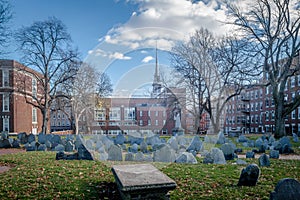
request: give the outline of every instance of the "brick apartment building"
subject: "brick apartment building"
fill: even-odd
[[[39,88],[39,84],[36,78],[42,75],[33,70],[13,60],[0,60],[0,101],[2,106],[0,108],[0,131],[5,131],[11,133],[26,132],[35,134],[40,132],[42,127],[42,115],[39,109],[26,102],[31,101],[35,101],[30,96],[34,95],[38,97],[42,94]],[[27,97],[20,93],[20,89],[25,90],[28,95]]]
[[[262,133],[266,132],[270,133],[274,132],[275,124],[275,112],[274,108],[275,104],[272,95],[272,91],[270,86],[266,87],[253,87],[248,88],[241,92],[241,94],[231,99],[227,104],[225,115],[224,131],[227,133],[231,131],[235,131],[243,133]],[[285,124],[286,132],[289,136],[293,133],[300,134],[300,106],[291,113],[285,117]],[[285,102],[289,102],[294,99],[296,95],[300,95],[300,75],[294,75],[288,79],[287,83],[285,87],[285,96],[284,98]],[[269,78],[265,75],[261,80],[261,84]],[[296,65],[299,65],[300,61],[300,55],[295,61]]]

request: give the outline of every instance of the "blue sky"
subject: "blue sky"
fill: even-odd
[[[114,95],[119,95],[130,94],[146,85],[151,85],[153,77],[155,62],[155,49],[157,43],[159,62],[161,71],[169,75],[172,68],[169,54],[176,43],[185,41],[190,37],[195,30],[204,27],[219,35],[229,33],[230,27],[226,26],[220,22],[226,20],[226,9],[221,0],[139,0],[9,0],[13,8],[14,17],[11,23],[14,30],[23,26],[29,26],[35,21],[44,20],[53,15],[59,19],[66,25],[76,47],[80,51],[82,60],[89,63],[101,71],[105,71],[110,77],[114,85]],[[10,53],[7,58],[20,60],[20,57],[14,53]]]

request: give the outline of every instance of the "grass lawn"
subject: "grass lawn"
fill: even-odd
[[[8,171],[0,174],[0,199],[105,199],[120,199],[111,169],[112,165],[117,164],[128,164],[128,162],[96,161],[73,161],[55,160],[56,152],[25,152],[23,153],[9,154],[0,156],[0,165],[5,165],[14,166]],[[300,160],[277,160],[271,159],[271,167],[265,167],[261,168],[261,174],[259,178],[258,183],[255,187],[236,187],[243,166],[234,164],[234,161],[228,161],[226,165],[222,165],[202,164],[202,158],[197,158],[199,163],[194,165],[190,164],[164,163],[154,163],[152,164],[177,182],[177,188],[170,193],[172,199],[269,199],[270,192],[274,190],[275,186],[280,179],[289,177],[300,180]],[[300,154],[300,143],[292,143],[296,154]],[[257,159],[246,159],[247,163],[258,163]],[[237,144],[239,148],[242,144]],[[248,150],[244,149],[244,152]]]
[[[78,161],[71,161],[55,160],[55,152],[28,152],[0,156],[0,164],[13,165],[12,169],[4,173],[0,174],[0,199],[119,199],[119,197],[111,170],[112,164],[119,164],[122,162]],[[152,163],[158,168],[175,180],[178,185],[176,189],[171,192],[171,199],[269,199],[270,192],[274,190],[276,184],[280,179],[288,177],[295,178],[300,180],[300,160],[271,160],[271,167],[267,167],[261,168],[261,174],[257,186],[253,187],[236,187],[238,181],[241,169],[246,166],[235,165],[233,161],[225,165],[202,164],[199,158],[199,164],[193,165],[188,164],[164,163]],[[256,159],[247,159],[247,163],[258,163]]]

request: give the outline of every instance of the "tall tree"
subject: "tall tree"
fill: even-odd
[[[247,77],[246,68],[245,73],[241,73],[241,66],[247,62],[247,58],[241,53],[244,49],[244,43],[232,39],[215,37],[212,33],[205,29],[200,29],[192,36],[188,42],[177,46],[173,50],[173,64],[178,73],[182,76],[182,82],[187,84],[188,91],[190,91],[189,103],[188,107],[190,112],[195,116],[196,121],[200,121],[204,111],[208,113],[210,118],[213,133],[217,133],[221,130],[220,124],[222,116],[226,103],[234,96],[238,95],[246,83]]]
[[[5,0],[0,0],[0,47],[5,47],[7,40],[9,36],[9,32],[8,23],[11,19],[12,18],[11,7],[9,3]],[[0,51],[1,53],[3,52],[1,51]]]
[[[20,45],[20,50],[24,53],[23,60],[24,64],[38,71],[42,75],[33,77],[37,81],[38,89],[38,95],[33,95],[30,93],[22,91],[26,98],[27,102],[40,109],[43,115],[42,132],[47,134],[48,130],[49,112],[52,101],[57,97],[57,91],[63,84],[65,82],[72,78],[76,74],[78,65],[76,63],[78,52],[71,47],[71,38],[64,24],[56,18],[52,17],[47,20],[35,22],[30,27],[24,27],[17,31],[16,36],[16,40]]]
[[[249,3],[247,12],[237,6],[232,4],[228,4],[229,9],[234,19],[233,24],[237,26],[239,31],[246,40],[253,43],[255,47],[254,50],[258,59],[262,61],[263,71],[266,75],[267,79],[266,85],[269,84],[272,89],[274,102],[275,102],[275,137],[279,138],[285,135],[285,116],[289,114],[300,105],[300,95],[286,103],[284,99],[285,94],[284,90],[289,78],[299,73],[300,67],[299,61],[300,39],[300,19],[299,2],[294,0],[256,0],[253,5]]]
[[[83,123],[85,127],[85,131],[88,131],[91,122],[93,122],[94,110],[102,104],[102,98],[110,95],[112,91],[112,86],[111,81],[107,74],[103,72],[99,72],[93,67],[86,63],[78,62],[78,70],[75,76],[64,83],[58,92],[57,97],[53,103],[53,105],[51,108],[52,113],[58,112],[62,112],[68,119],[70,121],[71,127],[75,134],[79,134],[79,123],[81,118],[81,126]],[[83,117],[86,120],[82,121]]]

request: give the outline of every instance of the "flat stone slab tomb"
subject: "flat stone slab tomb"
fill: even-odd
[[[168,192],[176,188],[176,182],[160,171],[151,164],[132,164],[128,165],[115,165],[111,168],[114,175],[119,191],[121,195],[122,199],[126,200],[131,199],[169,199],[169,195]]]

